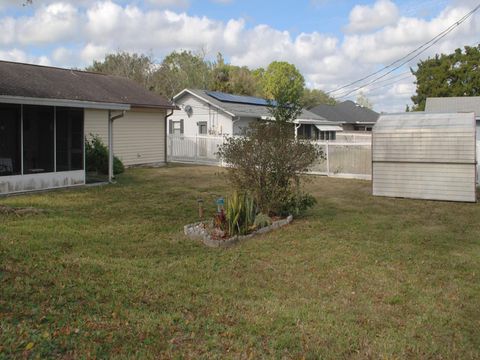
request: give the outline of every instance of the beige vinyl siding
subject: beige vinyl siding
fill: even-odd
[[[135,109],[126,112],[125,117],[115,120],[113,128],[114,138],[114,154],[119,157],[126,166],[149,164],[156,164],[165,162],[165,145],[164,141],[165,137],[165,116],[166,114],[164,110],[150,110]],[[108,142],[108,111],[86,110],[85,115],[85,134],[93,133],[99,135],[106,145]]]
[[[99,136],[106,145],[108,144],[108,110],[96,110],[86,109],[84,119],[84,130],[86,138],[90,138],[90,134]]]
[[[475,120],[473,114],[431,114],[418,113],[414,114],[382,115],[373,132],[373,165],[372,169],[373,189],[373,194],[379,196],[401,197],[425,199],[475,202],[476,198],[476,159]]]

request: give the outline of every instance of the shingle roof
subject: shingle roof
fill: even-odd
[[[137,107],[144,107],[173,109],[174,105],[163,97],[152,93],[133,81],[122,77],[82,71],[27,64],[4,61],[0,61],[0,96],[14,96],[47,99],[55,99],[125,104]]]
[[[213,97],[208,94],[206,90],[194,89],[185,89],[188,91],[203,99],[208,100],[211,104],[232,114],[235,116],[244,117],[251,117],[256,118],[267,117],[271,116],[271,115],[267,106],[238,103],[224,102],[220,101]],[[323,117],[304,109],[301,115],[301,119],[307,119],[323,121],[328,122],[328,120]],[[178,99],[186,93],[185,91],[177,95],[176,99]]]
[[[480,117],[480,96],[466,96],[464,97],[445,97],[427,98],[426,103],[425,112],[474,112],[477,117]]]
[[[358,123],[374,123],[378,120],[379,114],[372,110],[358,105],[354,102],[349,100],[335,105],[329,105],[323,104],[313,107],[310,111],[324,117],[330,121],[342,123],[349,123],[353,124]]]

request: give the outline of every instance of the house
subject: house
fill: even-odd
[[[220,92],[194,89],[185,89],[174,97],[173,101],[181,110],[175,110],[169,121],[169,134],[190,137],[201,135],[213,135],[217,136],[228,135],[243,135],[251,121],[270,120],[271,116],[267,100],[255,97],[234,95]],[[294,121],[297,136],[308,139],[327,140],[334,140],[338,131],[342,131],[341,127],[320,116],[304,110],[299,118]]]
[[[480,140],[480,96],[466,96],[462,97],[431,97],[426,100],[425,112],[434,113],[438,113],[467,112],[471,112],[475,113],[476,121],[476,132],[477,140]]]
[[[379,117],[380,114],[370,109],[359,105],[352,101],[349,100],[335,105],[320,104],[310,109],[310,111],[330,121],[341,125],[344,131],[371,131]]]
[[[110,149],[109,180],[113,178],[113,153],[121,159],[126,166],[149,164],[163,164],[166,160],[166,117],[170,115],[175,106],[167,100],[148,91],[136,83],[125,78],[89,72],[4,61],[0,61],[0,194],[82,185],[86,182],[84,140],[91,134],[98,135]]]

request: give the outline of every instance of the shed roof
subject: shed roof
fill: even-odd
[[[212,96],[209,95],[207,90],[193,89],[186,89],[174,97],[174,101],[177,101],[186,94],[190,93],[208,102],[214,106],[234,116],[242,117],[263,118],[269,118],[271,115],[268,106],[256,105],[245,103],[221,101]],[[304,109],[299,119],[312,120],[316,120],[322,122],[329,123],[329,121],[323,117]],[[247,103],[253,98],[245,96],[246,97],[239,96],[239,98],[244,98]],[[263,99],[257,98],[259,100]]]
[[[352,101],[349,100],[335,105],[321,104],[313,107],[310,111],[325,118],[330,121],[349,124],[364,123],[373,124],[377,121],[379,114],[371,109],[361,106]]]
[[[410,113],[388,114],[380,116],[373,130],[374,133],[383,132],[401,132],[407,130],[413,132],[420,132],[423,130],[443,130],[454,129],[475,132],[475,128],[474,113],[432,113],[412,112]]]
[[[426,101],[425,112],[474,112],[478,118],[480,115],[480,96],[465,96],[461,97],[429,97]]]
[[[45,99],[53,99],[104,103],[125,104],[135,107],[146,107],[151,108],[174,109],[174,105],[166,99],[147,90],[140,85],[133,81],[122,77],[84,71],[12,62],[0,61],[0,97],[5,96]]]

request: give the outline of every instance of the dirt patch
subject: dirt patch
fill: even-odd
[[[46,210],[29,207],[21,208],[15,208],[7,206],[1,205],[0,206],[0,215],[5,214],[3,215],[11,214],[19,216],[30,215],[34,215],[41,214],[46,212]]]

